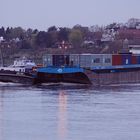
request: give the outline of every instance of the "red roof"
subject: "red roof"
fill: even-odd
[[[140,30],[136,29],[120,29],[119,31],[118,29],[119,35],[121,38],[126,38],[131,39],[140,38]]]

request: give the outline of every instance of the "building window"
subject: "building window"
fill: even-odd
[[[109,58],[105,58],[104,63],[111,63],[111,59]]]
[[[93,62],[96,63],[100,63],[100,58],[95,58]]]

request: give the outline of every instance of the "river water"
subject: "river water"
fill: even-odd
[[[139,140],[140,138],[140,85],[118,85],[108,86],[96,88],[90,86],[76,85],[58,85],[26,86],[11,84],[6,84],[0,83],[0,140]]]

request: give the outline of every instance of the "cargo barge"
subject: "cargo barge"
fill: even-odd
[[[140,55],[135,55],[131,53],[126,53],[122,54],[80,54],[60,55],[56,55],[50,54],[43,57],[44,68],[37,69],[37,78],[39,83],[47,83],[52,82],[56,83],[59,82],[87,84],[97,85],[98,86],[102,85],[115,84],[136,83],[140,83]]]

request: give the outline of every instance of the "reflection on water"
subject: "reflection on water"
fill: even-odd
[[[59,94],[59,109],[58,114],[59,112],[58,117],[58,127],[59,139],[61,140],[65,140],[66,139],[67,131],[67,96],[65,92],[66,91],[60,91]]]
[[[77,85],[55,85],[31,86],[33,87],[18,85],[8,84],[0,84],[0,140],[86,140],[129,140],[139,140],[140,136],[139,129],[140,131],[140,85],[116,85],[108,86],[96,87]]]
[[[0,140],[3,140],[3,127],[2,129],[3,123],[3,112],[2,114],[3,110],[3,103],[2,99],[3,101],[2,96],[1,94],[0,99]]]

